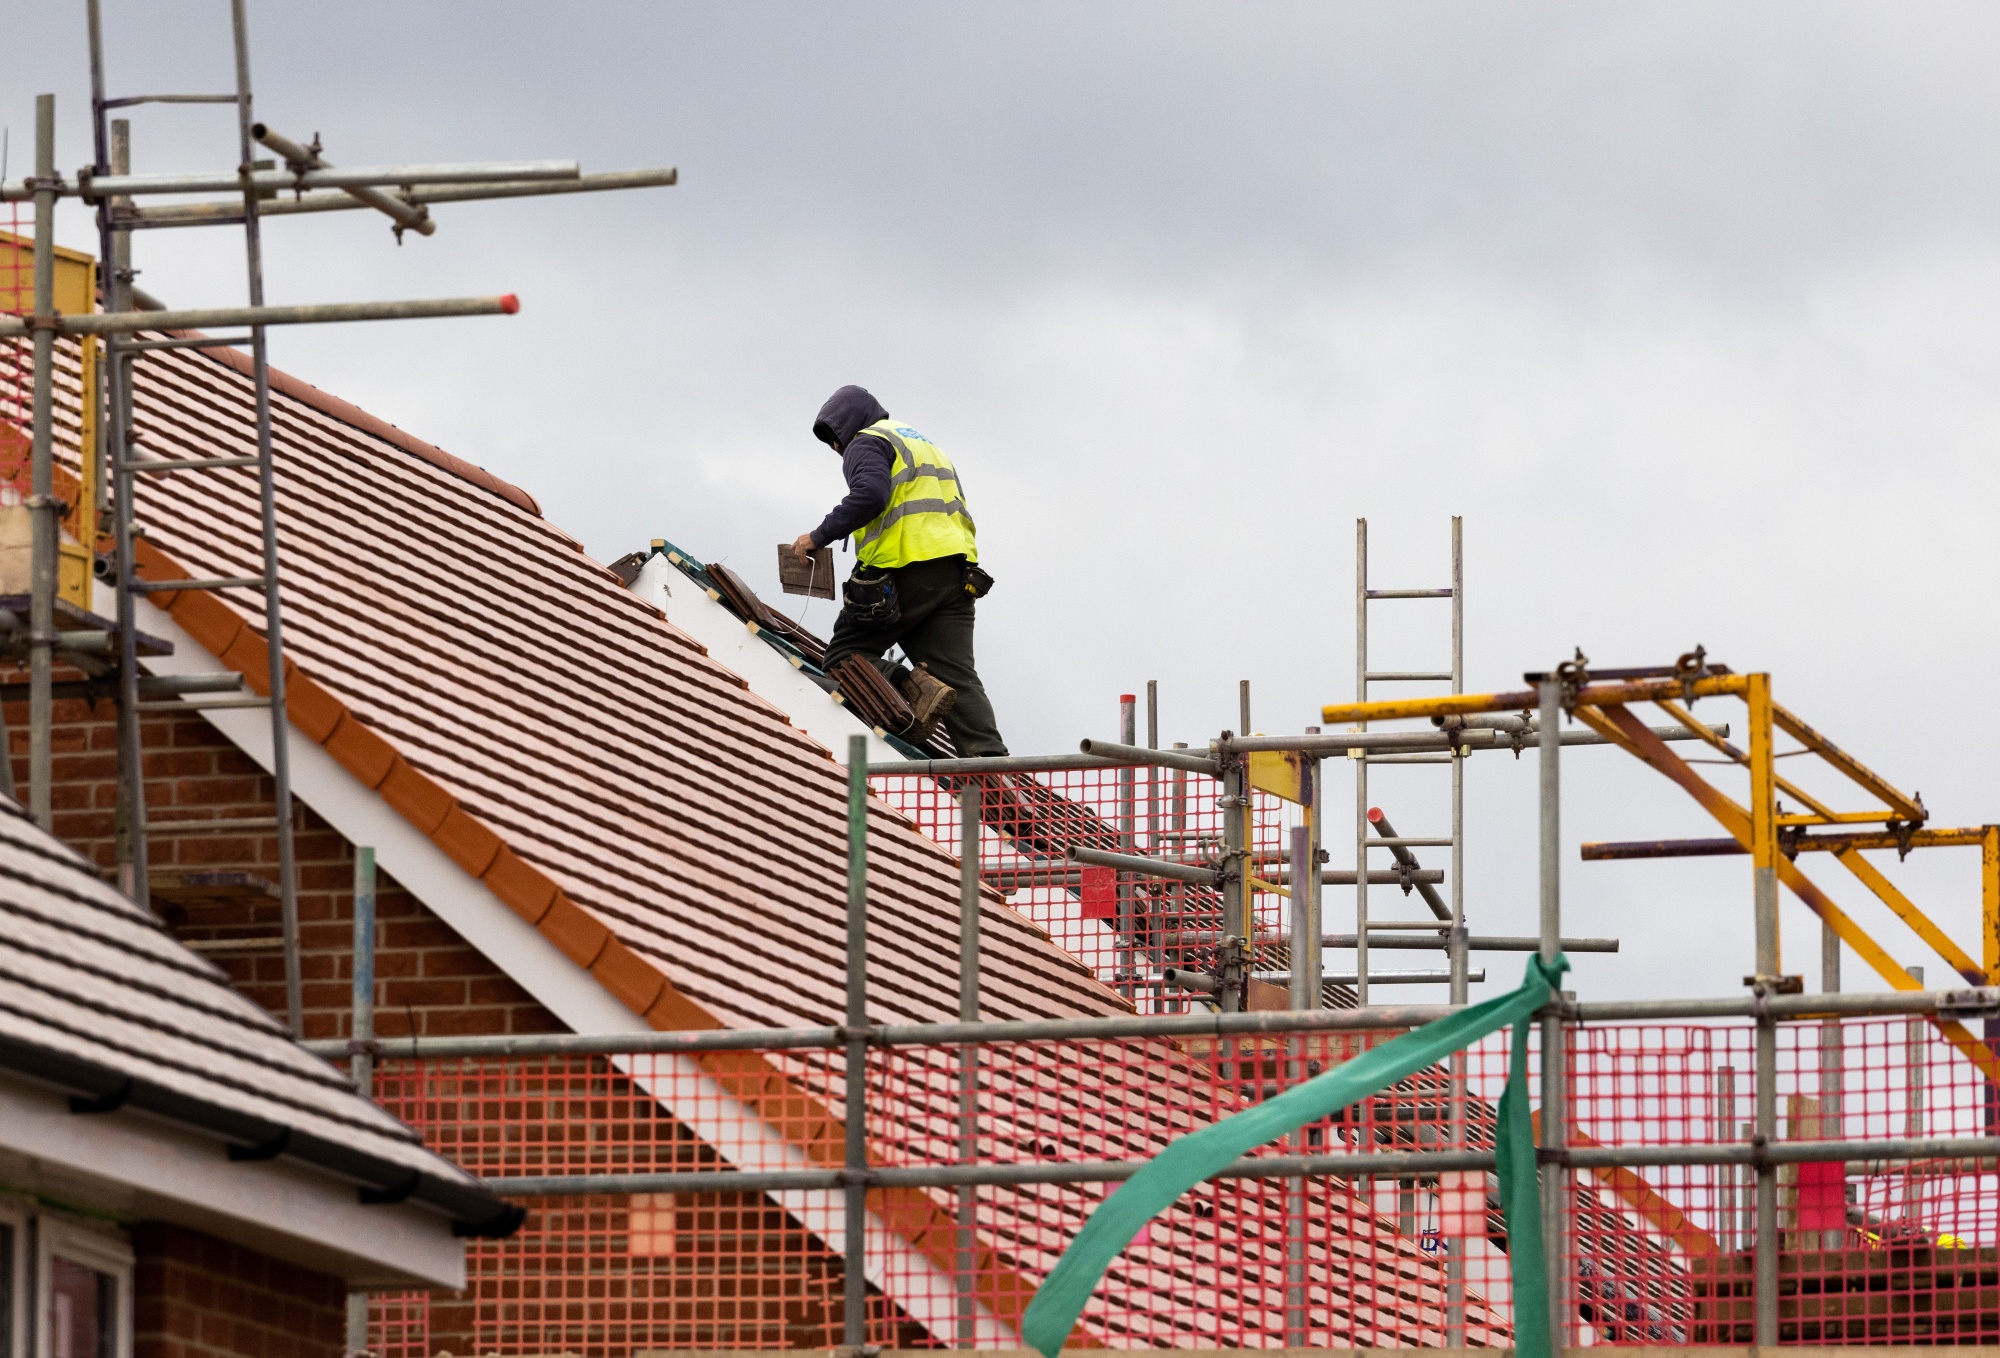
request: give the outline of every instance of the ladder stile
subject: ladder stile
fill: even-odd
[[[267,331],[261,323],[250,328],[253,373],[262,538],[262,574],[268,666],[268,694],[272,744],[271,759],[279,864],[287,1020],[294,1037],[304,1037],[304,1023],[294,838],[289,771],[289,725],[285,707],[283,641]],[[245,178],[243,217],[249,306],[265,306],[257,190],[248,182],[256,147],[248,46],[246,0],[230,0],[235,62],[240,166]]]

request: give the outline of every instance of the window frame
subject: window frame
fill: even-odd
[[[45,1211],[35,1214],[35,1333],[34,1358],[54,1358],[50,1328],[46,1322],[50,1311],[53,1259],[58,1256],[111,1277],[114,1288],[111,1322],[113,1358],[130,1358],[133,1351],[133,1302],[135,1255],[129,1243],[118,1233],[106,1227]]]
[[[5,1262],[10,1275],[5,1281],[5,1296],[13,1304],[0,1312],[0,1352],[13,1358],[25,1358],[28,1333],[28,1262],[34,1251],[32,1224],[36,1215],[33,1202],[0,1193],[0,1227],[12,1228],[13,1236],[12,1256]]]

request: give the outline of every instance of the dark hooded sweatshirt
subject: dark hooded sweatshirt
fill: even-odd
[[[842,469],[849,493],[810,535],[815,548],[850,535],[880,514],[889,504],[894,453],[887,441],[873,435],[857,437],[860,430],[888,417],[888,413],[866,389],[851,385],[838,389],[821,408],[813,427],[813,435],[842,455]]]

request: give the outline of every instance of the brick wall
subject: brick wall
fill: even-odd
[[[340,1358],[344,1346],[345,1290],[340,1280],[177,1226],[146,1222],[134,1229],[134,1358]]]
[[[560,1031],[555,1018],[387,875],[378,873],[376,1022],[379,1035]],[[306,807],[297,806],[294,818],[307,1036],[317,1038],[347,1036],[351,1011],[353,846]],[[148,815],[151,820],[270,817],[274,811],[271,779],[206,721],[194,715],[147,713],[141,727],[146,754]],[[114,703],[58,702],[53,747],[55,830],[60,838],[108,870],[116,863],[116,736]],[[285,1004],[280,908],[276,896],[191,898],[163,886],[154,903],[176,935],[219,964],[243,993],[282,1017]],[[155,833],[149,836],[152,876],[159,879],[189,872],[246,871],[277,882],[276,832],[253,833]],[[13,746],[16,787],[26,794],[26,703],[6,703],[5,715]]]

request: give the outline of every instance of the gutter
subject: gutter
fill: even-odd
[[[329,1140],[317,1134],[196,1097],[153,1080],[10,1035],[0,1034],[0,1069],[67,1092],[72,1113],[80,1116],[128,1110],[152,1115],[227,1142],[227,1157],[234,1162],[284,1158],[356,1184],[358,1201],[366,1205],[417,1204],[450,1218],[454,1237],[498,1240],[514,1233],[526,1218],[526,1208],[500,1198],[477,1184],[418,1169]]]

